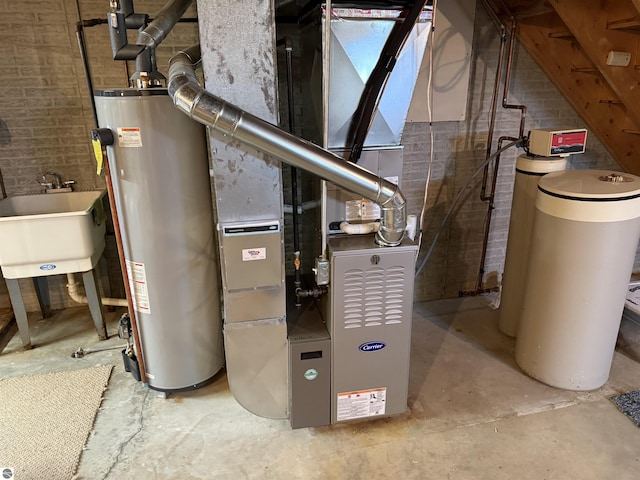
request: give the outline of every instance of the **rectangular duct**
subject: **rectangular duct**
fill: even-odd
[[[328,149],[341,148],[346,146],[349,127],[365,85],[378,60],[383,47],[401,11],[397,10],[368,10],[349,8],[333,8],[331,17],[330,60],[329,73],[316,68],[314,75],[329,75],[328,108]],[[394,145],[399,145],[430,32],[432,12],[424,10],[402,50],[384,89],[364,147]],[[322,26],[326,20],[326,14],[322,10]],[[316,36],[316,32],[308,31],[307,35]],[[322,104],[316,100],[316,105]]]

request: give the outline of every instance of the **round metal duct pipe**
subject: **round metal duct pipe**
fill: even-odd
[[[191,118],[214,129],[231,139],[235,139],[264,152],[290,165],[304,170],[345,189],[369,199],[380,205],[382,213],[380,230],[376,233],[376,242],[383,246],[395,246],[401,243],[406,225],[406,213],[405,200],[397,185],[375,175],[363,168],[348,162],[334,154],[310,142],[299,138],[232,105],[204,90],[198,83],[193,66],[200,61],[200,51],[197,45],[175,55],[171,60],[169,70],[168,90],[176,106]]]

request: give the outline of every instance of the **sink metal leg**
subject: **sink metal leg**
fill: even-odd
[[[104,316],[104,311],[101,300],[101,296],[97,286],[97,275],[94,269],[83,273],[82,274],[83,282],[90,312],[100,340],[104,340],[108,338]]]
[[[112,297],[111,284],[110,285],[108,263],[106,259],[103,254],[98,262],[97,268],[100,279],[100,283],[105,297]]]
[[[9,294],[17,324],[19,333],[21,338],[24,350],[32,348],[26,309],[22,298],[18,279],[5,279]]]
[[[44,276],[40,277],[33,277],[33,282],[37,298],[39,303],[43,318],[47,318],[51,316],[51,308],[49,292],[48,283],[48,277]]]

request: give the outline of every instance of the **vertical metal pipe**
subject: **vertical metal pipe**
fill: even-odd
[[[487,141],[486,155],[485,160],[489,158],[491,154],[497,108],[498,93],[500,85],[504,55],[506,48],[506,28],[502,25],[498,61],[494,82],[494,89],[493,89],[489,129]],[[480,197],[482,201],[486,201],[490,199],[485,196],[489,169],[489,164],[487,164],[484,170]]]
[[[111,174],[108,160],[103,149],[103,162],[109,202],[111,206],[114,229],[119,260],[120,264],[131,323],[134,342],[138,356],[137,357],[140,373],[141,382],[145,384],[147,383],[145,366],[135,311],[133,304],[133,299],[124,254],[124,250],[119,218],[117,210]]]
[[[504,93],[502,103],[502,107],[506,109],[515,109],[520,110],[521,114],[520,124],[518,136],[521,139],[523,135],[527,111],[527,107],[525,105],[511,104],[508,103],[508,96],[510,81],[512,66],[513,56],[516,40],[517,21],[514,16],[511,16],[512,22],[508,58],[507,66],[506,67]]]
[[[132,300],[128,275],[124,258],[124,253],[120,229],[118,212],[116,206],[109,167],[109,163],[103,150],[103,162],[105,174],[105,180],[114,229],[119,260],[131,322],[134,341],[138,355],[138,361],[142,383],[146,383],[146,371],[144,365],[140,339],[134,310]],[[98,127],[97,113],[93,93],[93,87],[90,69],[86,52],[86,45],[84,41],[83,28],[79,0],[76,0],[76,6],[78,17],[78,22],[76,28],[78,43],[88,90],[92,107],[94,126]]]
[[[90,68],[86,52],[86,44],[85,42],[83,25],[80,19],[76,24],[76,34],[82,65],[90,100],[95,128],[98,128],[95,100],[93,96],[93,85],[90,70]]]
[[[500,156],[499,153],[495,158],[494,162],[491,191],[489,195],[486,195],[486,191],[489,163],[485,168],[483,179],[481,195],[481,200],[488,202],[487,213],[486,212],[481,259],[475,286],[475,291],[462,293],[474,295],[485,291],[482,287],[484,277],[487,251],[493,210],[496,208],[494,202],[499,168]],[[510,81],[516,37],[517,21],[514,16],[510,14],[511,22],[511,28],[505,76],[505,81],[502,102],[502,107],[506,109],[516,109],[520,111],[521,115],[518,137],[502,136],[498,142],[498,152],[502,146],[503,142],[508,140],[513,141],[520,139],[523,135],[527,109],[526,105],[508,104],[508,97]],[[486,2],[482,2],[492,17],[499,21],[497,16]],[[504,51],[504,41],[501,46],[500,53],[499,68],[501,68]],[[493,114],[489,137],[492,142],[493,134],[494,118],[495,112]],[[491,144],[487,145],[487,159],[490,155]],[[494,91],[493,108],[495,108],[495,87],[498,86],[494,84]],[[501,23],[501,30],[503,36],[505,26]]]
[[[299,204],[298,193],[298,172],[296,167],[290,166],[292,198],[292,218],[295,279],[294,278],[295,301],[295,306],[301,306],[300,296],[298,293],[301,286],[301,258],[299,234],[299,218],[298,208]],[[289,132],[295,135],[295,110],[293,88],[293,49],[291,37],[284,37],[286,64],[287,88],[288,116],[288,124]]]
[[[331,22],[332,0],[327,0],[325,4],[325,22],[323,36],[324,40],[323,45],[323,77],[322,88],[323,110],[323,121],[322,125],[323,147],[328,149],[329,141],[328,125],[329,105],[329,98],[330,56]],[[321,182],[321,240],[322,244],[321,251],[321,259],[327,259],[327,201],[328,195],[327,182],[323,179]]]

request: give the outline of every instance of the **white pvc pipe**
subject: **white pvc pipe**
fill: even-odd
[[[88,300],[86,296],[83,296],[79,293],[75,275],[72,273],[67,273],[67,277],[68,281],[67,286],[69,297],[74,301],[78,303],[84,304],[88,304]],[[128,305],[127,300],[125,299],[102,297],[101,299],[101,303],[106,306],[120,306],[127,307]]]
[[[380,222],[376,222],[360,224],[351,224],[347,222],[340,222],[340,230],[345,233],[350,234],[368,234],[378,232],[380,226]]]

